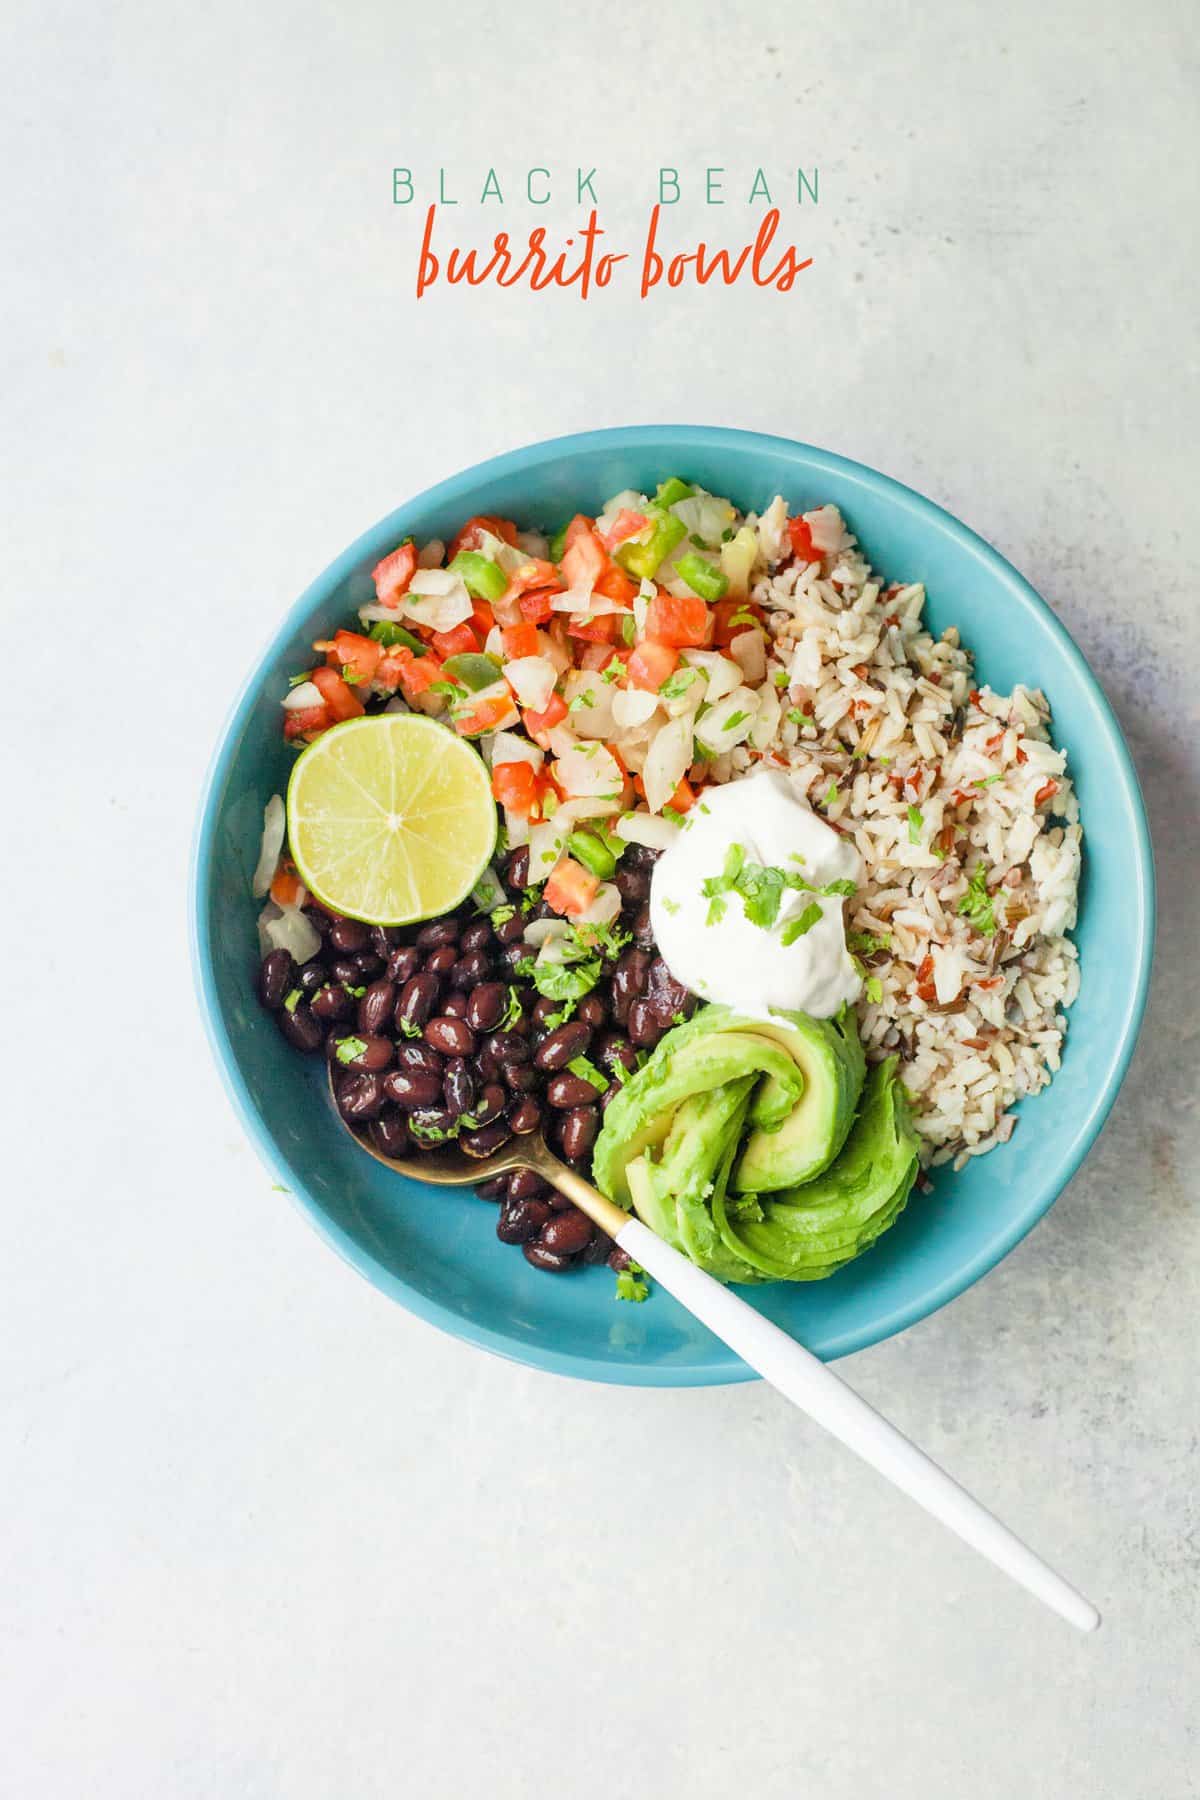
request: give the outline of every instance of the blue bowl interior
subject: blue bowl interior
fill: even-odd
[[[1077,937],[1085,976],[1061,1070],[1047,1094],[1023,1104],[1012,1142],[954,1175],[943,1171],[871,1253],[824,1283],[754,1289],[754,1304],[825,1358],[840,1356],[885,1337],[944,1304],[995,1264],[1043,1214],[1086,1154],[1113,1099],[1133,1047],[1144,1003],[1153,938],[1153,872],[1141,796],[1119,728],[1081,655],[1043,602],[1002,558],[949,515],[887,478],[817,449],[757,435],[689,427],[647,427],[582,435],[511,453],[438,485],[365,534],[300,598],[246,687],[217,754],[199,828],[194,871],[194,940],[198,983],[216,1053],[236,1105],[264,1157],[330,1241],[378,1286],[432,1322],[505,1355],[562,1372],[641,1384],[705,1384],[746,1378],[746,1366],[661,1292],[644,1305],[615,1304],[613,1277],[603,1267],[552,1280],[495,1239],[495,1209],[474,1197],[408,1182],[362,1155],[336,1123],[325,1092],[323,1063],[296,1057],[255,1002],[256,909],[248,894],[265,801],[284,789],[293,758],[279,740],[279,699],[289,673],[305,664],[313,637],[330,633],[371,591],[369,569],[405,534],[448,537],[471,513],[491,512],[548,529],[628,485],[644,491],[675,472],[755,509],[781,491],[797,511],[833,500],[885,576],[925,582],[932,628],[956,624],[976,654],[979,677],[1003,692],[1019,681],[1044,688],[1053,706],[1056,739],[1070,754],[1086,830],[1085,880]]]

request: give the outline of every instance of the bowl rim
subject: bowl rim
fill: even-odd
[[[1129,877],[1136,933],[1136,977],[1103,1079],[1094,1092],[1053,1181],[985,1240],[955,1274],[930,1283],[869,1326],[843,1332],[819,1352],[830,1361],[882,1342],[933,1314],[965,1292],[1000,1262],[1036,1225],[1072,1179],[1098,1137],[1130,1064],[1146,1009],[1155,937],[1156,885],[1151,837],[1136,767],[1112,706],[1079,647],[1045,600],[998,550],[947,510],[889,475],[817,445],[751,430],[678,423],[612,427],[540,440],[477,462],[411,497],[363,532],[304,589],[255,658],[221,726],[203,785],[192,842],[189,873],[189,941],[193,978],[209,1043],[228,1096],[257,1153],[322,1238],[349,1264],[408,1311],[454,1336],[514,1362],[563,1375],[632,1387],[708,1387],[759,1378],[730,1351],[725,1361],[691,1368],[662,1363],[617,1365],[583,1353],[518,1343],[492,1327],[464,1318],[384,1268],[306,1194],[254,1105],[217,1000],[206,903],[214,858],[217,817],[234,755],[258,692],[261,665],[268,651],[368,557],[378,555],[413,507],[450,503],[484,477],[509,475],[595,449],[632,450],[668,443],[673,450],[739,448],[803,459],[865,490],[886,490],[893,502],[955,541],[1001,582],[1019,607],[1038,616],[1090,694],[1113,751],[1133,828],[1133,863]]]

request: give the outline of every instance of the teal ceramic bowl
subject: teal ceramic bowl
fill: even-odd
[[[344,552],[296,602],[238,700],[215,757],[198,828],[192,879],[193,941],[198,992],[216,1057],[236,1108],[268,1167],[334,1248],[378,1287],[424,1319],[487,1349],[554,1372],[629,1384],[694,1386],[743,1380],[752,1372],[661,1291],[644,1304],[615,1303],[613,1276],[603,1267],[553,1279],[495,1238],[495,1210],[473,1196],[406,1181],[362,1154],[336,1121],[324,1089],[324,1061],[295,1056],[255,1000],[256,910],[248,892],[265,801],[285,788],[292,757],[280,742],[279,701],[289,673],[304,666],[313,638],[330,634],[371,591],[369,569],[406,534],[449,537],[464,517],[486,512],[549,528],[626,486],[645,491],[675,472],[755,509],[781,491],[798,511],[832,500],[885,575],[926,583],[932,627],[959,626],[984,679],[1003,692],[1019,681],[1043,687],[1052,701],[1056,738],[1069,752],[1086,827],[1085,872],[1078,935],[1083,978],[1061,1071],[1046,1094],[1024,1104],[1011,1142],[919,1195],[877,1248],[824,1283],[751,1289],[752,1303],[827,1360],[858,1350],[925,1318],[987,1273],[1037,1223],[1081,1163],[1103,1124],[1130,1059],[1144,1009],[1153,944],[1154,888],[1151,849],[1136,774],[1112,711],[1080,652],[1046,605],[1011,566],[969,529],[925,499],[881,474],[816,448],[750,433],[682,425],[611,430],[559,439],[503,455],[449,479],[403,505]]]

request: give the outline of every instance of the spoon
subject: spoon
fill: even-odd
[[[457,1144],[405,1158],[390,1158],[355,1135],[338,1112],[338,1118],[360,1148],[382,1164],[420,1182],[451,1187],[474,1185],[508,1172],[529,1169],[563,1194],[693,1315],[784,1396],[956,1534],[1060,1616],[1081,1631],[1095,1631],[1101,1616],[1090,1602],[818,1358],[608,1198],[550,1151],[539,1133],[517,1137],[481,1160],[468,1157]]]

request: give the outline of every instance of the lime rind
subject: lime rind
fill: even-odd
[[[487,770],[477,751],[440,724],[417,714],[395,713],[354,719],[329,728],[301,754],[292,772],[287,795],[288,844],[304,886],[328,909],[372,924],[403,925],[450,911],[467,897],[495,852],[497,815]]]

